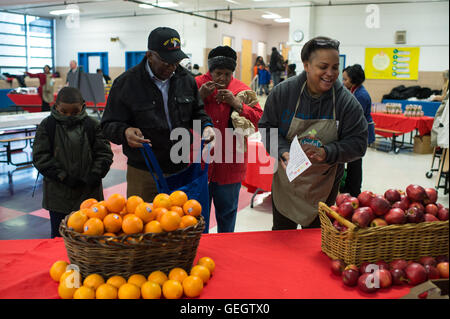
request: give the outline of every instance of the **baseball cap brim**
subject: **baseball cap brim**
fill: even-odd
[[[172,51],[156,51],[159,55],[161,58],[161,59],[170,64],[172,64],[177,63],[186,58],[188,58],[188,56],[181,50],[176,50]]]

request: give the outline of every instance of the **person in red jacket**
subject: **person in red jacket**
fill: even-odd
[[[50,73],[50,65],[45,65],[43,69],[45,73],[40,73],[32,74],[34,73],[24,72],[30,77],[39,79],[40,85],[38,89],[38,93],[42,101],[41,112],[50,111],[50,103],[52,103],[54,99],[54,83],[52,78],[56,76]]]
[[[237,55],[233,49],[227,46],[220,46],[213,49],[208,56],[208,72],[195,78],[199,91],[200,96],[204,102],[206,112],[212,119],[216,135],[221,136],[221,141],[218,137],[214,150],[214,159],[209,166],[209,182],[210,202],[214,202],[218,232],[234,232],[241,182],[245,177],[248,157],[247,152],[247,141],[244,137],[244,147],[240,147],[239,137],[233,136],[233,147],[229,147],[225,140],[227,135],[235,129],[240,128],[252,128],[254,133],[257,128],[257,124],[263,113],[257,99],[256,93],[251,90],[248,86],[232,76],[236,66]]]

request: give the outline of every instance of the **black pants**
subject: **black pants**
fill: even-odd
[[[297,229],[298,224],[281,214],[276,208],[272,197],[273,219],[273,225],[272,230],[286,230]],[[313,228],[320,228],[320,221],[319,216],[316,216],[316,217],[313,222],[309,225],[305,226],[301,225],[302,229]]]
[[[347,176],[345,182],[345,186],[341,188],[340,193],[350,193],[352,197],[357,197],[361,193],[362,179],[362,158],[355,161],[347,163]]]
[[[60,237],[61,237],[60,233],[59,232],[59,228],[61,221],[63,221],[67,214],[51,211],[49,211],[50,216],[51,230],[51,238]]]
[[[45,112],[50,111],[50,104],[48,102],[42,101],[41,112]]]

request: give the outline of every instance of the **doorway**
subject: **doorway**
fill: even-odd
[[[252,81],[252,41],[250,40],[242,39],[242,43],[241,64],[241,81],[250,86]]]

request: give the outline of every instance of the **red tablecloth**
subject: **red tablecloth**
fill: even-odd
[[[18,94],[10,93],[6,95],[16,104],[14,105],[21,106],[25,110],[29,112],[40,112],[41,110],[42,100],[38,94]],[[109,95],[105,95],[105,102],[99,103],[97,105],[98,110],[103,110],[106,105],[106,102]],[[93,107],[94,103],[90,102],[86,102],[86,107]],[[55,101],[57,95],[55,92],[54,97]],[[53,102],[50,104],[53,105]]]
[[[257,188],[270,192],[272,183],[273,175],[273,170],[275,159],[270,157],[267,153],[265,148],[262,142],[254,141],[248,141],[248,152],[249,156],[247,168],[246,176],[242,184],[248,188],[248,191],[253,193]]]
[[[358,289],[345,286],[340,278],[330,272],[330,260],[321,250],[321,238],[320,229],[308,229],[306,230],[274,231],[216,234],[204,234],[201,238],[195,263],[199,257],[208,256],[216,261],[216,269],[212,277],[205,287],[200,297],[206,299],[295,299],[312,298],[316,299],[329,298],[398,298],[409,293],[409,286],[396,287],[380,290],[373,294],[362,293]],[[49,277],[49,269],[56,260],[68,260],[63,240],[58,239],[22,240],[10,240],[0,241],[0,298],[57,298],[57,284]]]
[[[433,125],[434,118],[426,116],[420,117],[407,117],[403,115],[399,115],[379,113],[371,113],[376,128],[388,129],[402,132],[407,133],[412,131],[418,129],[420,135],[422,136],[430,133]],[[380,132],[377,132],[377,134],[387,137],[391,137],[392,134]]]

